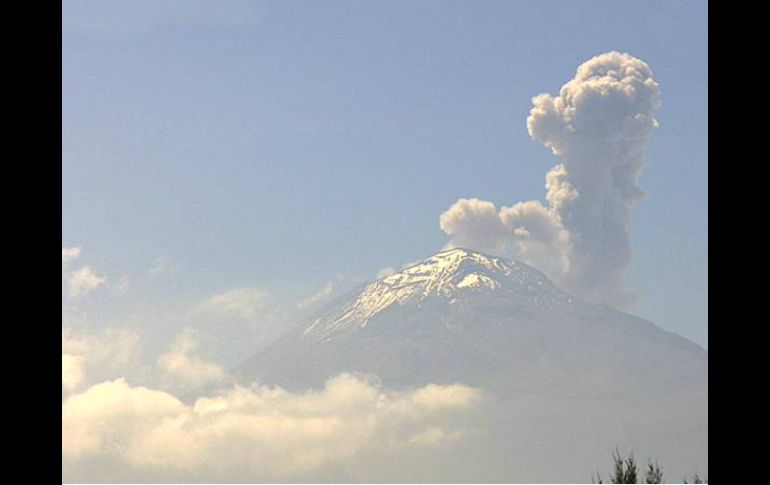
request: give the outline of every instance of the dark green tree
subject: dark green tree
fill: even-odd
[[[621,456],[618,450],[616,449],[613,454],[614,469],[609,478],[610,483],[621,484],[637,483],[637,465],[632,452],[625,460]]]
[[[637,462],[631,452],[627,458],[623,458],[617,448],[612,455],[614,468],[608,478],[608,483],[625,484],[636,483],[640,478]],[[644,472],[643,483],[652,484],[658,484],[663,483],[663,472],[657,462],[654,462],[650,459]],[[592,483],[605,483],[601,475],[597,471],[596,475],[592,475]]]
[[[651,458],[648,462],[647,469],[645,475],[645,484],[659,484],[663,483],[663,476],[662,471],[658,465],[657,461],[653,464]]]
[[[616,483],[633,484],[637,483],[637,465],[632,453],[626,458],[625,463],[626,464],[624,477],[622,481]]]
[[[617,448],[616,448],[612,455],[614,470],[608,475],[608,480],[606,483],[598,471],[590,476],[593,483],[631,484],[636,483],[639,478],[638,466],[635,460],[632,452],[624,459]],[[660,484],[664,483],[664,479],[662,470],[657,461],[653,462],[650,458],[648,464],[644,472],[643,483],[650,484]],[[698,484],[708,483],[708,479],[701,479],[697,472],[692,475],[689,483]],[[688,478],[684,478],[683,483],[688,484]]]

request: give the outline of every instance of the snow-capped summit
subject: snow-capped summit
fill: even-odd
[[[393,305],[421,304],[426,299],[444,299],[450,304],[458,304],[470,298],[478,298],[478,293],[498,292],[497,298],[528,298],[532,303],[545,309],[560,305],[569,305],[573,299],[554,285],[538,270],[523,263],[460,248],[455,248],[442,251],[399,272],[382,278],[365,286],[354,299],[346,301],[330,311],[323,312],[303,331],[307,335],[316,335],[324,339],[331,338],[335,333],[347,330],[355,326],[363,328],[374,316]]]
[[[557,287],[535,268],[519,262],[460,248],[442,251],[399,272],[361,286],[330,303],[270,347],[254,355],[235,370],[241,378],[289,387],[320,386],[325,379],[343,371],[371,373],[394,385],[418,385],[456,382],[519,391],[615,393],[622,389],[661,392],[679,388],[703,390],[707,366],[706,352],[695,344],[646,321],[604,306],[584,302]]]
[[[453,295],[458,289],[469,288],[485,288],[494,289],[506,286],[507,282],[515,284],[543,287],[551,284],[539,271],[525,264],[460,248],[455,248],[442,251],[397,273],[384,277],[374,284],[380,283],[391,288],[411,287],[421,292],[424,297],[433,294]]]

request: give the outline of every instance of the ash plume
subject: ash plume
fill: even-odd
[[[492,202],[475,199],[460,199],[440,216],[441,229],[452,237],[449,246],[470,246],[481,250],[511,252],[514,256],[538,267],[565,288],[590,301],[603,301],[622,308],[634,299],[625,287],[625,274],[632,257],[629,235],[631,209],[645,194],[636,184],[645,164],[644,157],[650,136],[658,126],[654,113],[661,105],[659,88],[648,65],[641,60],[625,53],[609,52],[592,58],[578,67],[575,77],[562,86],[557,97],[544,93],[533,98],[533,106],[527,119],[528,132],[533,139],[541,142],[562,160],[547,173],[545,204],[540,201],[521,202],[496,210]]]

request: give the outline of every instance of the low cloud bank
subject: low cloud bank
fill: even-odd
[[[96,463],[110,463],[110,473],[123,469],[123,480],[131,480],[139,476],[197,481],[222,480],[248,481],[291,480],[355,460],[357,456],[377,453],[410,452],[454,442],[464,434],[464,417],[480,405],[480,391],[460,385],[429,385],[415,390],[393,391],[383,389],[370,379],[349,374],[342,374],[329,380],[323,389],[292,393],[279,388],[256,386],[250,388],[237,386],[214,396],[201,398],[189,405],[168,392],[130,384],[123,378],[103,382],[66,398],[62,405],[62,453],[64,468],[76,476],[88,475],[92,481],[116,476],[100,477]]]

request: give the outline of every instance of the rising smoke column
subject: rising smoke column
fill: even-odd
[[[595,57],[579,66],[574,78],[561,87],[558,97],[543,93],[534,98],[527,125],[530,136],[550,149],[562,162],[551,169],[546,176],[546,204],[536,201],[521,202],[509,207],[503,207],[495,214],[493,203],[474,199],[460,199],[440,216],[441,228],[453,238],[449,245],[468,246],[491,251],[510,250],[518,257],[540,268],[567,289],[591,301],[604,301],[621,307],[632,299],[625,287],[625,273],[631,259],[629,236],[630,214],[633,205],[645,195],[636,183],[644,165],[644,154],[651,134],[658,125],[653,114],[661,105],[659,87],[646,63],[628,54],[610,52]]]

